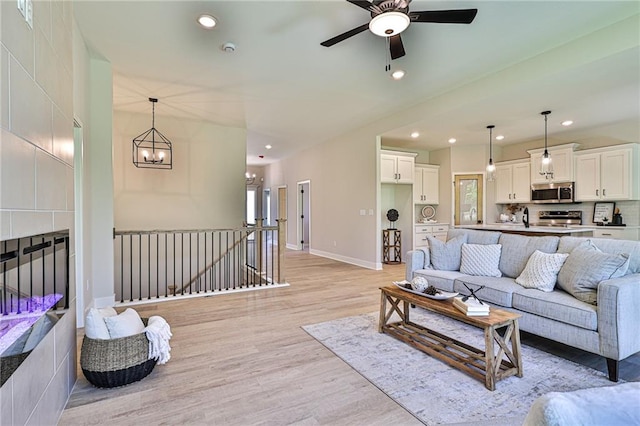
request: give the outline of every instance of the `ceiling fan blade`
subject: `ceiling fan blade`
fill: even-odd
[[[391,59],[394,60],[399,58],[405,56],[405,51],[402,40],[400,34],[390,37],[390,49]]]
[[[365,0],[346,0],[350,3],[360,7],[370,12],[374,11],[376,9],[380,10],[379,9],[379,8],[369,1]]]
[[[410,12],[409,16],[412,22],[439,23],[470,24],[474,19],[477,13],[477,9],[461,9],[459,10],[449,10],[427,11]]]
[[[343,41],[368,29],[369,27],[369,22],[358,27],[346,32],[320,43],[321,45],[326,47],[330,47],[339,42]]]

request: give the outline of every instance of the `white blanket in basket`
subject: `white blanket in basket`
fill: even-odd
[[[151,316],[148,321],[148,324],[144,331],[145,331],[149,344],[149,359],[156,359],[159,364],[165,364],[170,358],[170,348],[169,341],[172,336],[169,325],[164,318],[157,316]]]

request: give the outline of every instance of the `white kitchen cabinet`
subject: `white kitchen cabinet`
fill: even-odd
[[[496,187],[496,203],[525,203],[530,201],[530,164],[529,160],[517,160],[505,162],[496,163],[496,171],[495,175]]]
[[[639,198],[639,192],[640,188],[639,175],[638,149],[637,144],[628,144],[614,147],[600,148],[576,153],[575,158],[576,183],[575,196],[576,201],[623,200],[635,200]]]
[[[412,184],[414,180],[414,168],[416,153],[412,153],[396,151],[390,151],[382,150],[380,158],[380,181],[383,183]]]
[[[415,205],[416,204],[439,204],[439,166],[435,165],[428,165],[416,164],[414,172],[413,195]]]
[[[449,224],[415,224],[414,241],[414,249],[428,247],[428,241],[427,237],[432,236],[442,241],[446,241]]]
[[[532,184],[552,182],[574,182],[574,151],[578,144],[566,144],[553,147],[548,147],[548,151],[551,158],[553,169],[553,177],[546,177],[539,173],[541,166],[542,156],[544,152],[544,148],[541,149],[529,150],[531,167],[530,174],[531,172],[530,183]]]
[[[606,227],[602,226],[593,230],[593,237],[596,238],[622,239],[627,240],[639,240],[639,232],[640,230],[636,227],[632,227],[628,228],[624,227]]]

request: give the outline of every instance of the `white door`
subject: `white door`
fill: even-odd
[[[575,197],[576,201],[595,201],[600,199],[600,154],[585,154],[576,156],[575,170],[576,178]]]
[[[423,168],[422,185],[423,189],[424,199],[423,203],[428,204],[439,204],[439,168]]]
[[[381,154],[380,159],[380,167],[381,175],[380,179],[382,183],[396,183],[396,156],[385,154]]]
[[[607,200],[623,200],[631,198],[630,177],[631,158],[629,150],[618,150],[604,153],[601,154],[600,172],[601,192],[601,198]]]
[[[414,183],[414,169],[415,161],[413,157],[409,157],[397,156],[397,163],[398,183]]]
[[[425,202],[423,198],[424,191],[423,190],[423,175],[424,169],[420,167],[416,167],[414,171],[413,193],[413,197],[414,203],[419,204],[424,204]]]
[[[530,162],[519,164],[513,164],[512,175],[512,184],[513,202],[529,202],[530,200],[531,187],[529,182],[530,178]]]
[[[512,203],[512,165],[497,165],[496,168],[495,178],[496,186],[496,203]]]

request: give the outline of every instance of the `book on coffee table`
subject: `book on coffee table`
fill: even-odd
[[[465,301],[463,297],[458,296],[453,298],[453,305],[459,310],[469,316],[485,316],[489,315],[490,311],[490,306],[486,303],[482,303],[476,299],[472,297],[468,297]]]

